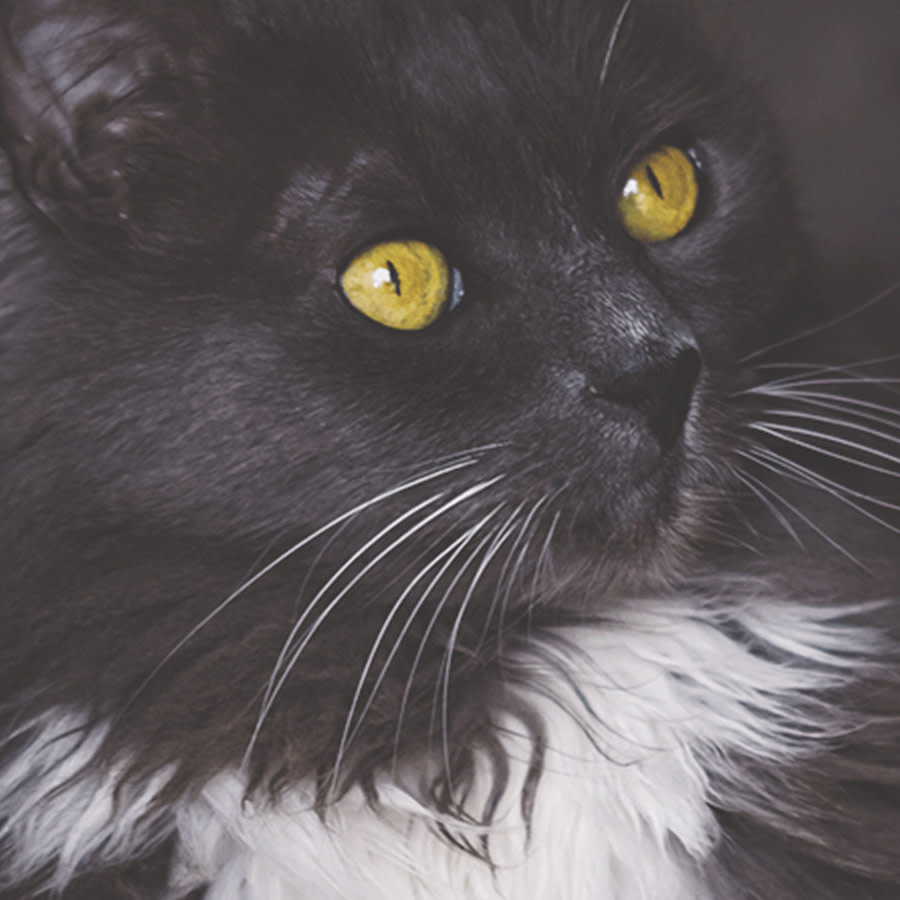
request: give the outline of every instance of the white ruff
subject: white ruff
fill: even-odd
[[[874,643],[870,632],[848,626],[835,611],[777,604],[753,597],[723,613],[709,605],[677,600],[644,604],[600,628],[574,628],[559,633],[571,646],[548,644],[519,656],[510,666],[528,673],[528,698],[543,719],[550,745],[528,835],[518,801],[531,750],[530,741],[514,721],[505,740],[512,772],[511,783],[489,835],[494,868],[454,848],[436,833],[439,817],[416,798],[414,766],[395,784],[386,778],[377,786],[382,809],[374,813],[357,791],[341,800],[324,826],[312,810],[312,785],[299,784],[276,809],[243,800],[244,782],[238,772],[224,772],[207,784],[198,796],[161,815],[146,817],[151,801],[167,780],[165,772],[138,789],[127,789],[116,809],[111,798],[117,773],[83,775],[64,785],[64,779],[88,762],[104,728],[80,737],[64,734],[76,721],[69,713],[44,717],[31,742],[0,775],[0,810],[20,878],[53,864],[53,885],[61,886],[82,866],[106,865],[128,858],[174,830],[178,836],[178,857],[172,879],[172,897],[208,881],[208,900],[597,900],[708,900],[701,871],[718,838],[711,802],[710,773],[723,771],[735,751],[780,765],[812,752],[833,735],[827,712],[812,720],[806,697],[852,678],[853,666]],[[721,628],[727,620],[802,666],[765,660]],[[485,758],[469,808],[479,815],[490,779]],[[447,821],[449,830],[478,842],[483,831]]]

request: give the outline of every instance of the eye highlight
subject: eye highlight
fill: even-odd
[[[618,202],[619,216],[627,232],[635,239],[648,244],[657,243],[674,238],[687,227],[695,213],[698,201],[699,189],[694,163],[683,151],[673,146],[665,146],[642,158],[632,170],[622,189]]]
[[[455,306],[462,297],[462,283],[460,273],[449,266],[443,254],[435,247],[424,242],[399,240],[379,243],[359,253],[347,266],[340,277],[340,286],[346,299],[359,311],[377,323],[393,329],[413,331],[423,329],[434,322],[446,309]]]

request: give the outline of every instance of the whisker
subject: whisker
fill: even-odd
[[[744,476],[752,480],[759,488],[779,502],[801,520],[831,546],[865,572],[871,576],[871,571],[849,551],[829,535],[807,516],[801,512],[792,504],[763,482],[745,471]],[[778,470],[763,462],[756,460],[757,464],[782,477],[789,477],[783,472]]]
[[[344,531],[349,525],[351,520],[347,520],[333,530],[312,561],[307,569],[296,596],[293,612],[294,617],[302,614],[303,599],[306,595],[307,588],[318,567],[336,541],[340,540]]]
[[[532,630],[532,616],[538,592],[539,581],[544,578],[544,568],[549,557],[550,546],[561,515],[560,511],[557,511],[549,527],[536,563],[534,569],[526,613],[527,619],[526,630],[530,638]],[[552,570],[552,560],[550,566]]]
[[[798,534],[789,521],[765,494],[739,471],[734,471],[737,477],[770,511],[775,519],[785,530],[801,549],[806,549]]]
[[[472,459],[465,459],[405,482],[394,488],[387,490],[341,514],[294,544],[251,577],[247,579],[234,591],[210,612],[181,639],[175,645],[151,671],[138,687],[123,708],[122,712],[128,709],[167,663],[191,640],[214,619],[252,586],[292,556],[330,530],[346,522],[366,510],[399,494],[464,468],[474,465],[478,460]]]
[[[743,527],[758,541],[762,540],[761,533],[738,503],[735,495],[725,494],[722,499],[726,501],[734,514],[740,521]],[[759,546],[744,540],[727,531],[723,538],[728,542],[740,547],[763,559],[763,554]],[[729,464],[729,470],[736,480],[741,480],[741,472],[737,466]],[[745,488],[755,493],[756,489],[743,482]]]
[[[742,358],[741,363],[745,363],[775,350],[815,335],[844,322],[862,313],[891,296],[900,286],[900,279],[884,290],[860,305],[851,310],[821,324],[805,330],[793,336],[783,339],[753,352]]]
[[[496,532],[493,541],[486,551],[482,560],[474,575],[454,621],[444,654],[442,702],[441,709],[444,760],[449,786],[450,770],[449,748],[447,744],[449,732],[449,689],[453,655],[465,615],[478,583],[495,555],[512,532],[516,513],[514,512]]]
[[[536,566],[535,579],[533,585],[532,596],[536,596],[537,592],[536,588],[539,577],[543,578],[543,569],[546,564],[553,572],[553,565],[550,550],[553,538],[562,513],[558,510],[554,516],[538,558],[538,562]]]
[[[755,546],[744,540],[733,535],[729,535],[726,540],[738,546],[757,557],[763,560],[764,556],[759,547]]]
[[[624,24],[625,19],[634,0],[625,0],[613,28],[606,51],[599,78],[599,83],[601,86],[605,84],[614,51],[618,41],[621,30]]]
[[[505,581],[515,554],[522,542],[534,517],[544,502],[548,499],[549,495],[545,495],[535,503],[520,525],[517,536],[508,549],[506,558],[498,576],[492,600],[485,619],[485,624],[478,645],[479,650],[483,645],[489,632],[491,623],[500,603],[500,597],[504,589],[508,592],[511,588],[511,584],[507,587]],[[517,514],[525,506],[524,502],[517,508]]]
[[[499,509],[497,509],[459,539],[457,549],[435,576],[413,609],[391,651],[368,698],[366,706],[360,717],[360,724],[372,701],[386,674],[387,669],[398,651],[403,639],[433,590],[468,543]],[[396,767],[398,759],[400,734],[402,729],[402,724],[416,666],[415,664],[406,685],[399,710],[394,739],[393,762],[393,774],[396,778]],[[430,633],[433,623],[430,623],[425,633],[425,639]],[[423,645],[420,642],[420,651],[415,659],[417,664]],[[460,568],[464,571],[468,563]],[[442,600],[437,608],[441,608]],[[477,551],[470,559],[477,555]],[[351,739],[355,734],[355,729]]]
[[[502,503],[446,548],[435,556],[416,574],[391,607],[374,641],[357,682],[357,687],[349,709],[344,730],[340,742],[331,783],[333,791],[337,784],[340,770],[346,750],[361,726],[396,654],[406,634],[434,587],[465,546],[502,508]],[[390,627],[406,599],[421,580],[432,570],[443,562],[448,556],[447,560],[422,594],[395,641],[370,692],[366,703],[361,711],[355,729],[353,725],[353,719],[368,677],[382,643],[386,637]]]
[[[885,382],[886,377],[864,371],[864,369],[895,362],[900,359],[899,353],[863,361],[856,361],[849,363],[834,363],[830,364],[810,363],[773,364],[768,366],[754,366],[755,371],[767,369],[781,370],[786,369],[794,369],[792,373],[773,378],[769,377],[762,383],[748,388],[744,392],[751,393],[758,388],[790,386],[808,381],[819,381],[827,377],[841,377],[849,379],[851,383]]]
[[[430,464],[433,466],[451,462],[457,459],[470,457],[474,455],[484,454],[490,451],[502,449],[511,446],[511,442],[506,441],[502,442],[497,442],[480,445],[446,454],[433,459]]]
[[[497,652],[502,661],[503,651],[502,644],[506,615],[516,579],[523,570],[528,553],[540,529],[536,515],[542,506],[556,498],[563,490],[562,488],[552,494],[544,495],[534,506],[526,521],[526,530],[530,525],[530,521],[534,518],[534,526],[529,536],[524,543],[508,580],[500,607],[497,632]]]
[[[760,391],[754,392],[762,395],[839,412],[892,428],[900,429],[900,410],[881,404],[851,396],[811,391]],[[775,410],[766,410],[767,413]],[[785,412],[779,409],[779,413]]]
[[[900,360],[900,354],[895,353],[865,360],[856,360],[844,363],[780,362],[754,365],[753,369],[757,371],[782,370],[796,370],[796,374],[769,380],[765,383],[776,384],[795,378],[804,378],[819,374],[828,374],[843,373],[868,377],[868,373],[859,371],[863,369],[893,363]]]
[[[284,662],[290,647],[290,643],[299,632],[300,628],[322,596],[353,564],[384,536],[422,508],[441,499],[447,492],[443,491],[433,496],[428,500],[392,521],[389,525],[367,542],[336,571],[310,602],[293,627],[275,664],[272,676],[266,688],[262,704],[267,704],[273,679]],[[478,460],[463,460],[438,470],[434,476],[424,476],[414,479],[406,484],[410,487],[417,486],[440,475],[448,474],[474,464]],[[385,499],[397,492],[390,492],[379,497]],[[356,512],[360,511],[375,502],[357,508]],[[303,583],[308,581],[309,572]]]
[[[827,363],[796,361],[783,361],[755,364],[752,368],[759,371],[786,369],[826,371],[832,371],[846,369],[858,369],[864,367],[879,365],[900,360],[900,354],[892,354],[863,360],[856,360],[846,363]]]
[[[860,386],[864,385],[882,388],[896,394],[895,385],[900,384],[900,378],[873,376],[861,374],[845,374],[841,376],[814,378],[807,376],[798,376],[766,382],[764,386],[810,387],[831,386]],[[752,387],[739,392],[735,396],[754,392],[756,388]]]
[[[894,457],[863,445],[830,435],[810,430],[783,425],[776,426],[772,424],[750,423],[748,427],[784,441],[817,453],[823,456],[845,462],[858,467],[890,476],[896,478],[900,478],[900,472],[829,450],[818,445],[792,437],[791,434],[800,434],[829,441],[853,448],[890,461],[900,465],[900,461]]]
[[[900,445],[900,435],[894,435],[869,426],[843,419],[835,419],[834,417],[805,412],[800,410],[780,409],[767,410],[767,414],[820,423],[826,425],[834,425],[849,431],[853,431],[873,437],[888,443]],[[769,423],[776,427],[786,427],[782,422]],[[872,448],[868,448],[873,452]]]
[[[837,492],[841,495],[839,499],[849,504],[861,513],[889,530],[900,533],[899,529],[884,521],[873,513],[852,503],[844,495],[848,495],[880,507],[900,513],[900,505],[865,494],[833,480],[793,460],[789,460],[761,447],[754,450],[755,454],[807,478],[818,486],[830,493]],[[826,485],[834,490],[828,491]]]
[[[319,601],[342,576],[362,557],[383,538],[420,511],[446,497],[446,492],[439,492],[398,516],[367,541],[344,562],[330,577],[308,604],[291,629],[275,664],[263,697],[263,708],[268,709],[269,701],[275,682],[291,651],[291,645],[309,616],[311,616]]]
[[[481,551],[493,537],[493,533],[487,533],[460,566],[456,574],[451,580],[437,604],[419,642],[419,646],[415,656],[406,682],[401,700],[394,740],[394,756],[395,762],[398,755],[402,725],[415,677],[430,636],[449,599],[468,568],[478,556]]]
[[[357,558],[401,522],[436,500],[443,498],[443,494],[422,503],[397,519],[373,538],[344,565],[317,594],[292,629],[273,672],[273,678],[281,664],[282,671],[276,680],[270,679],[271,690],[267,690],[258,720],[245,756],[247,762],[265,719],[290,674],[303,652],[319,629],[344,596],[377,564],[416,533],[448,511],[502,480],[505,476],[499,475],[467,489],[415,524],[368,563],[335,595],[309,627],[287,662],[284,659],[305,620],[339,575],[344,570]]]

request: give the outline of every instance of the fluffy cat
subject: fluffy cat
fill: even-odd
[[[848,333],[857,316],[822,325],[775,133],[750,87],[707,51],[669,5],[633,0],[197,0],[7,0],[0,9],[0,541],[0,716],[0,897],[341,900],[751,900],[889,900],[900,893],[900,700],[897,689],[897,417],[885,374],[868,363],[892,350]]]

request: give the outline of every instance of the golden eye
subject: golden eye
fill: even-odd
[[[448,306],[455,306],[462,295],[461,277],[458,271],[449,267],[443,254],[434,246],[418,241],[387,241],[364,250],[353,259],[341,275],[340,286],[347,300],[358,310],[379,324],[399,330],[421,330],[434,322]]]
[[[626,230],[634,238],[645,243],[656,243],[671,239],[683,231],[692,219],[696,209],[699,191],[694,164],[683,151],[673,146],[664,146],[641,159],[631,172],[622,190],[618,203],[619,215]]]

